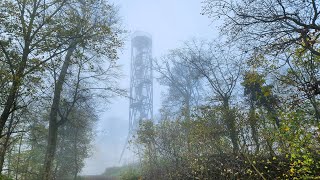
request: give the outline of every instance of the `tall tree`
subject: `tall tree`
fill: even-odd
[[[182,116],[183,114],[187,120],[191,120],[190,119],[191,108],[198,105],[200,100],[201,82],[201,74],[195,69],[191,67],[184,63],[179,49],[175,49],[165,56],[161,57],[161,63],[155,62],[155,69],[160,75],[159,80],[160,84],[168,87],[168,92],[165,99],[163,103],[165,107],[176,113],[174,108],[179,108],[178,110],[182,112]]]
[[[249,123],[251,130],[251,134],[256,146],[256,153],[258,153],[260,149],[259,132],[260,119],[256,111],[259,108],[265,108],[270,116],[274,117],[272,124],[276,124],[277,127],[280,127],[280,123],[277,114],[276,108],[277,102],[277,98],[273,95],[272,90],[272,85],[265,85],[266,81],[264,76],[260,74],[256,71],[252,69],[252,70],[248,71],[244,73],[244,79],[242,83],[241,83],[244,87],[244,95],[246,96],[246,100],[249,105],[249,113],[248,117]]]
[[[24,82],[25,77],[29,74],[39,71],[39,68],[62,51],[57,47],[60,47],[62,43],[56,41],[54,26],[59,21],[53,21],[53,19],[61,9],[61,8],[67,4],[67,0],[51,0],[47,1],[37,0],[31,1],[0,1],[0,7],[1,11],[0,20],[2,24],[0,28],[0,49],[2,56],[1,65],[5,64],[8,69],[7,73],[11,74],[5,76],[8,83],[6,90],[1,88],[1,95],[4,101],[1,105],[0,124],[0,135],[3,135],[3,131],[6,123],[11,113],[16,110],[19,105],[17,102],[17,95]]]
[[[233,145],[233,150],[236,154],[239,150],[235,111],[232,107],[231,98],[233,94],[242,70],[241,61],[241,56],[231,54],[231,49],[221,47],[212,43],[203,41],[192,41],[188,43],[187,42],[184,49],[181,53],[185,62],[198,71],[206,80],[208,84],[211,89],[214,96],[213,101],[221,103],[221,107],[224,115],[224,122],[229,132],[229,136],[231,140]]]
[[[65,19],[63,26],[64,28],[61,33],[62,38],[70,39],[66,45],[67,49],[66,53],[59,57],[62,61],[60,66],[58,65],[61,69],[54,72],[54,79],[55,77],[53,98],[50,110],[49,119],[49,127],[48,142],[44,164],[42,179],[52,179],[52,171],[53,163],[57,146],[58,131],[59,127],[67,121],[69,113],[59,118],[59,113],[61,113],[60,105],[61,105],[63,89],[67,77],[69,68],[74,64],[81,64],[77,75],[78,79],[75,84],[75,89],[72,102],[68,112],[72,112],[71,111],[78,99],[80,75],[81,72],[89,69],[80,68],[83,67],[89,67],[93,70],[86,73],[90,77],[97,77],[101,76],[106,78],[111,75],[109,71],[94,62],[98,62],[102,64],[109,60],[111,61],[109,67],[114,67],[114,61],[117,57],[117,49],[122,44],[118,33],[122,33],[118,28],[118,21],[117,12],[113,6],[104,1],[87,0],[87,1],[74,2],[71,6],[66,6],[63,10],[69,13],[59,14],[61,17]],[[113,87],[107,87],[106,90],[111,90]],[[85,61],[80,61],[81,59],[85,59]],[[97,69],[93,67],[97,65]],[[93,71],[93,75],[89,73]],[[85,79],[89,77],[82,77]]]
[[[295,100],[301,101],[305,101],[309,103],[313,109],[310,113],[315,119],[315,123],[320,122],[320,113],[319,100],[318,96],[320,93],[320,78],[319,74],[320,66],[320,56],[305,51],[301,48],[295,48],[290,55],[286,56],[287,59],[286,64],[287,65],[285,71],[276,72],[274,73],[284,85],[291,89],[295,89],[295,94],[290,94],[296,96]],[[299,105],[301,104],[297,103],[293,103]]]

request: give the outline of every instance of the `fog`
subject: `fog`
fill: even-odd
[[[159,1],[153,0],[113,0],[114,4],[118,6],[122,22],[124,28],[129,31],[129,36],[126,40],[125,45],[120,54],[120,58],[118,62],[122,67],[122,72],[124,76],[120,83],[122,87],[129,90],[131,48],[130,39],[130,33],[137,31],[143,31],[152,35],[153,47],[153,58],[158,59],[170,50],[181,46],[184,41],[194,38],[207,39],[212,39],[218,35],[217,24],[212,22],[205,16],[201,15],[201,1],[171,0],[163,0]],[[93,143],[92,156],[87,160],[84,168],[82,174],[91,175],[103,173],[107,167],[118,166],[126,162],[119,162],[121,152],[124,146],[126,138],[128,134],[129,114],[129,100],[125,98],[117,98],[112,100],[112,103],[106,111],[100,115],[97,127],[97,134]],[[154,74],[153,108],[154,116],[157,116],[161,103],[161,87],[156,80],[157,74]]]
[[[211,179],[320,179],[320,20],[320,1],[263,0],[96,0],[0,0],[0,180],[61,180],[120,179],[124,180]]]

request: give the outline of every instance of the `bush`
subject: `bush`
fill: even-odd
[[[120,176],[120,179],[123,180],[137,180],[142,179],[141,175],[138,169],[134,167],[129,167],[123,171]]]

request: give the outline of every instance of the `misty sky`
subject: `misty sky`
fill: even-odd
[[[216,25],[211,23],[211,21],[205,16],[200,15],[201,9],[201,0],[112,0],[120,9],[120,15],[122,18],[122,23],[125,29],[131,32],[138,30],[147,32],[152,35],[153,45],[153,57],[159,59],[162,55],[166,54],[168,50],[181,46],[182,42],[193,38],[212,39],[217,36]],[[86,165],[81,174],[100,174],[104,172],[105,168],[113,166],[119,166],[119,159],[128,131],[129,100],[122,98],[113,99],[113,103],[109,109],[100,116],[100,120],[97,126],[97,134],[92,151],[92,157],[86,160]],[[130,38],[128,38],[125,46],[120,56],[119,64],[123,65],[122,69],[124,77],[121,83],[122,87],[129,89],[130,49]],[[161,99],[160,95],[161,89],[154,78],[154,115],[156,115],[161,103]]]

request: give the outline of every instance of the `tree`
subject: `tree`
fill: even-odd
[[[93,106],[87,106],[82,103],[89,103],[87,102],[82,102],[72,111],[67,122],[59,128],[59,136],[57,146],[57,156],[55,166],[54,177],[57,179],[72,177],[75,180],[78,178],[78,174],[84,166],[84,159],[89,156],[90,144],[93,137],[93,125],[97,120],[97,118],[93,111]]]
[[[123,32],[119,25],[119,19],[117,13],[117,9],[106,1],[89,0],[85,1],[54,0],[44,1],[40,0],[24,1],[0,1],[0,19],[2,23],[0,27],[0,83],[1,87],[0,94],[0,129],[1,145],[0,162],[2,168],[6,153],[10,147],[10,138],[14,139],[11,135],[20,128],[24,131],[26,127],[31,126],[36,118],[19,118],[27,113],[36,114],[36,110],[29,108],[31,103],[46,106],[51,103],[51,108],[48,118],[49,124],[48,146],[44,166],[44,173],[45,179],[49,179],[56,146],[58,127],[62,126],[68,119],[77,103],[82,100],[94,97],[99,97],[105,100],[115,95],[124,94],[116,85],[118,75],[116,62],[117,56],[117,49],[123,44],[120,36]],[[76,87],[72,90],[68,89],[72,94],[71,98],[66,97],[71,95],[66,92],[67,87]],[[46,97],[51,91],[54,98]],[[38,108],[47,112],[47,107]],[[69,72],[75,69],[75,73]],[[65,106],[60,108],[61,103]],[[22,138],[21,142],[26,141]]]
[[[225,50],[220,46],[216,46],[212,43],[210,43],[203,41],[198,42],[194,41],[185,44],[185,48],[181,51],[181,55],[186,63],[191,67],[197,70],[206,80],[208,84],[211,89],[214,96],[213,101],[221,103],[221,108],[223,112],[224,116],[224,122],[227,127],[229,131],[229,136],[231,140],[233,145],[233,150],[235,154],[239,151],[238,140],[238,136],[236,124],[236,118],[234,109],[231,106],[231,97],[233,94],[242,70],[241,63],[241,56],[234,55],[230,53],[232,51]]]
[[[97,121],[97,117],[93,102],[83,99],[77,102],[76,106],[70,113],[69,120],[60,127],[57,145],[57,157],[54,162],[54,168],[53,177],[56,179],[74,179],[78,178],[78,174],[84,166],[84,159],[88,157],[94,132],[93,131],[93,124]],[[28,124],[27,130],[24,134],[20,133],[11,138],[12,143],[9,149],[10,153],[8,153],[7,158],[9,160],[5,167],[8,167],[8,177],[12,177],[16,176],[22,179],[39,179],[41,175],[43,160],[45,156],[45,150],[47,137],[48,133],[47,122],[42,119],[47,119],[48,115],[48,108],[45,112],[40,112],[38,116],[28,117],[32,119],[32,124]],[[60,109],[64,111],[67,105],[65,103]],[[23,135],[22,143],[20,140],[21,135]]]
[[[275,117],[274,123],[280,128],[280,123],[277,114],[276,109],[277,101],[276,97],[272,93],[272,85],[265,85],[266,81],[263,75],[259,74],[256,70],[251,70],[244,73],[244,81],[241,83],[244,87],[244,95],[247,97],[246,100],[249,105],[249,113],[248,117],[249,123],[251,129],[252,139],[254,140],[256,147],[256,153],[258,153],[260,149],[259,134],[259,119],[263,119],[262,117],[260,118],[257,112],[256,112],[258,108],[264,107],[269,113],[273,117]]]
[[[45,1],[37,0],[33,1],[1,1],[0,4],[1,11],[0,20],[2,23],[0,29],[0,50],[1,78],[0,82],[3,87],[0,91],[1,102],[0,107],[0,133],[1,141],[5,141],[2,147],[1,160],[1,168],[4,161],[4,157],[8,147],[6,142],[14,129],[11,125],[12,120],[15,120],[13,113],[19,110],[26,109],[30,102],[35,100],[33,95],[35,86],[37,85],[44,65],[55,56],[63,52],[59,48],[63,42],[57,42],[54,33],[54,26],[57,22],[52,20],[68,1],[54,0]],[[10,116],[10,123],[8,121]]]
[[[50,110],[49,119],[49,127],[48,142],[44,164],[42,179],[52,179],[52,167],[55,155],[57,145],[58,131],[59,127],[68,121],[69,114],[78,100],[81,79],[89,79],[80,76],[80,73],[90,67],[92,70],[93,77],[106,77],[111,76],[109,69],[105,70],[94,62],[101,61],[100,63],[110,60],[110,68],[114,67],[114,61],[117,57],[117,48],[121,46],[121,41],[118,36],[120,32],[117,26],[118,21],[116,12],[113,6],[108,4],[104,1],[92,1],[88,0],[72,4],[72,6],[68,6],[63,10],[69,13],[65,14],[61,14],[61,18],[65,19],[64,29],[61,35],[70,39],[66,45],[67,49],[66,53],[61,55],[58,59],[63,59],[60,66],[60,71],[54,73],[54,78],[58,78],[54,80],[54,87],[53,98]],[[72,63],[79,64],[79,70],[77,76],[78,79],[75,84],[75,89],[70,107],[66,113],[58,118],[61,113],[60,104],[61,106],[63,88],[66,80],[69,68],[74,64]],[[108,90],[112,90],[112,86],[105,89]],[[98,68],[93,68],[96,64]],[[86,74],[91,75],[90,71]]]
[[[299,102],[307,100],[310,104],[307,106],[311,105],[313,109],[310,113],[315,119],[314,123],[318,123],[320,119],[319,98],[317,97],[320,93],[319,88],[319,70],[320,66],[319,61],[320,56],[315,55],[310,52],[305,52],[302,48],[292,49],[292,54],[286,58],[291,59],[286,62],[287,66],[286,70],[282,72],[275,73],[276,75],[283,84],[289,88],[294,89],[296,93],[292,95],[295,97],[293,101],[296,101],[296,105],[300,106]],[[304,107],[307,109],[309,107]]]
[[[320,2],[316,0],[301,0],[297,1],[287,0],[242,0],[238,1],[230,0],[205,0],[203,3],[203,14],[207,15],[212,19],[223,18],[224,24],[221,30],[224,34],[230,35],[230,42],[240,41],[243,48],[247,50],[256,49],[264,50],[267,53],[276,54],[285,52],[287,49],[298,45],[304,49],[309,51],[313,54],[319,56],[320,54],[319,48],[320,26],[319,12]]]
[[[179,49],[173,50],[161,59],[161,64],[155,62],[155,70],[160,73],[159,79],[160,84],[168,87],[168,92],[166,96],[166,100],[164,102],[164,107],[172,111],[178,107],[187,120],[191,120],[190,119],[191,108],[196,106],[199,104],[201,87],[201,78],[200,74],[196,69],[192,68],[183,62],[183,57],[179,56],[182,54]]]
[[[5,125],[11,113],[20,107],[19,103],[14,106],[17,101],[17,95],[22,85],[24,85],[24,80],[27,75],[39,71],[43,65],[58,54],[62,53],[59,48],[63,43],[55,41],[54,25],[59,21],[53,21],[53,19],[61,9],[68,2],[65,0],[50,0],[45,2],[40,0],[35,0],[31,1],[1,1],[0,4],[1,11],[0,20],[2,23],[0,30],[1,65],[7,67],[7,70],[5,76],[7,82],[7,88],[0,91],[4,102],[1,106],[0,125],[0,135],[2,136]]]

